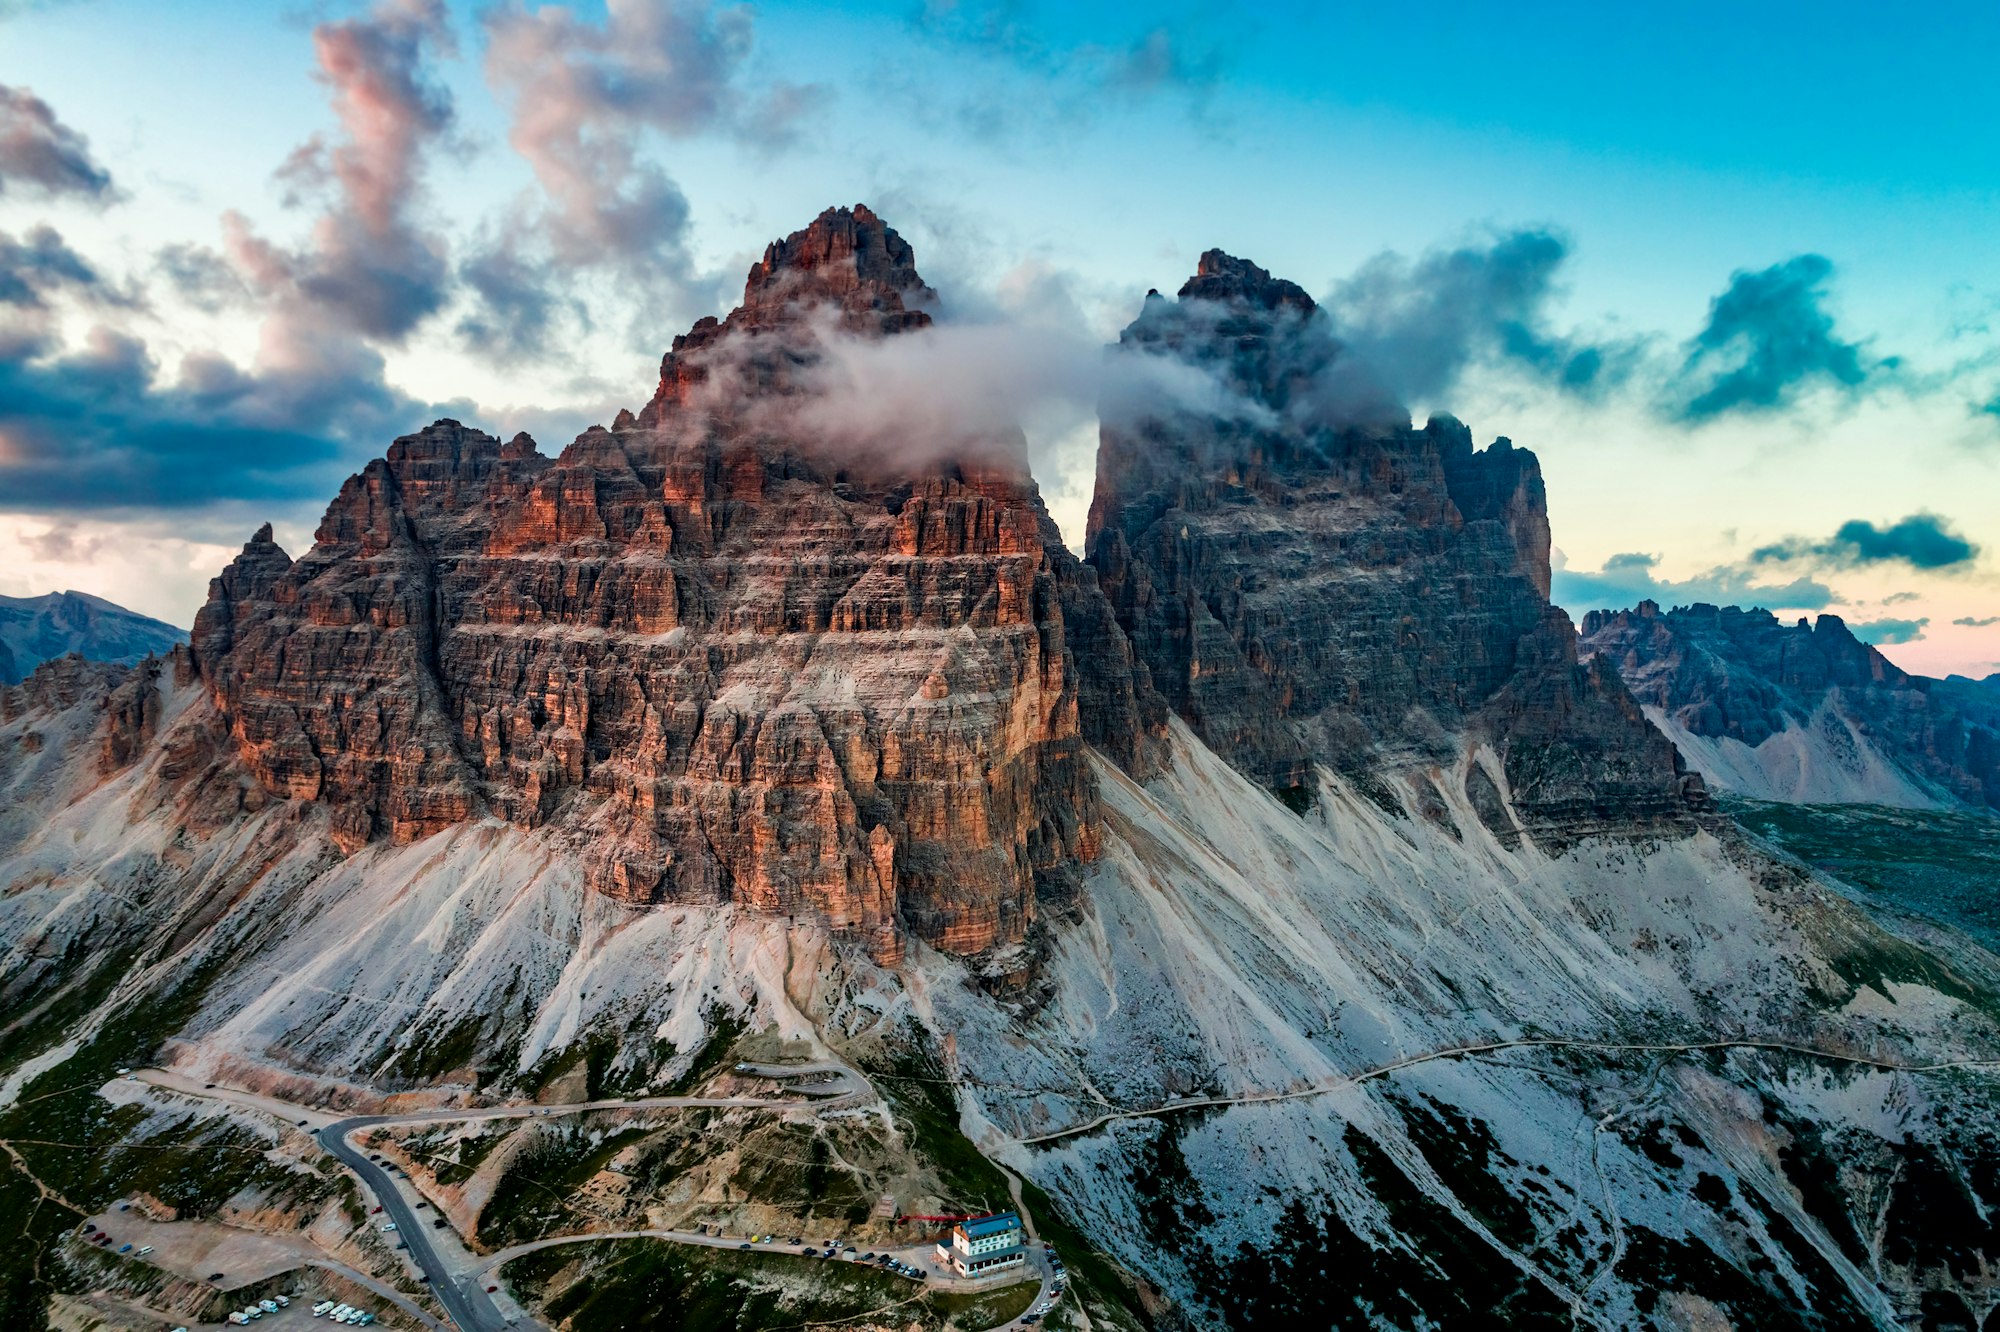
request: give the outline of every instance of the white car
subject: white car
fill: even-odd
[[[311,1316],[316,1318],[324,1316],[334,1305],[333,1301],[328,1300],[316,1304],[310,1311]]]
[[[398,1228],[394,1222],[387,1222],[380,1229],[385,1233],[394,1231]]]

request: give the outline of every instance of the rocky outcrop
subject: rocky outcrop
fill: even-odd
[[[40,663],[75,653],[90,660],[131,666],[150,655],[166,654],[189,637],[183,629],[136,613],[84,592],[68,591],[23,598],[0,596],[0,685],[20,683]]]
[[[1578,665],[1569,620],[1549,603],[1549,532],[1543,482],[1534,456],[1502,439],[1479,451],[1460,422],[1439,416],[1419,430],[1346,358],[1324,315],[1301,288],[1220,251],[1209,251],[1175,302],[1153,295],[1120,340],[1120,355],[1170,358],[1211,377],[1224,406],[1168,407],[1158,399],[1106,402],[1087,555],[1154,686],[1210,746],[1265,786],[1298,786],[1316,761],[1351,770],[1457,763],[1468,735],[1492,742],[1521,821],[1549,833],[1573,834],[1596,825],[1678,818],[1701,798],[1666,740],[1647,724],[1614,675]]]
[[[216,583],[195,627],[194,658],[243,761],[271,793],[327,803],[344,842],[417,839],[484,812],[571,838],[584,850],[596,888],[630,902],[734,901],[763,912],[813,915],[897,958],[905,932],[952,953],[1002,956],[1025,938],[1040,894],[1062,894],[1098,849],[1098,817],[1078,703],[1090,703],[1093,733],[1137,765],[1146,736],[1132,668],[1090,573],[1065,550],[1028,473],[1022,438],[896,441],[878,455],[831,449],[800,425],[826,338],[881,339],[923,329],[931,300],[904,241],[865,208],[830,210],[751,269],[742,307],[677,339],[646,410],[584,433],[556,459],[447,420],[401,440],[342,488],[308,552],[294,563],[261,531]]]
[[[1979,686],[1910,675],[1854,636],[1837,614],[1785,624],[1765,610],[1698,604],[1666,611],[1647,600],[1631,610],[1590,612],[1583,622],[1582,651],[1615,667],[1640,702],[1653,709],[1718,783],[1760,798],[1907,804],[1941,801],[2000,809],[2000,698],[1984,697]]]

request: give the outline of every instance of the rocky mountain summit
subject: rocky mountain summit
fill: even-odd
[[[489,810],[525,828],[564,828],[586,852],[596,888],[627,902],[738,902],[780,915],[812,914],[894,960],[903,931],[957,954],[993,953],[1023,941],[1040,893],[1065,894],[1098,847],[1094,786],[1083,764],[1079,698],[1089,697],[1099,735],[1124,722],[1123,751],[1142,745],[1129,663],[1089,576],[1063,546],[1028,473],[1023,439],[898,440],[888,462],[824,448],[788,410],[828,336],[877,340],[925,329],[933,300],[900,236],[861,208],[832,210],[765,253],[736,311],[674,340],[652,402],[546,458],[525,435],[506,443],[450,420],[401,439],[341,490],[306,554],[294,562],[261,531],[216,583],[194,629],[193,661],[244,764],[272,794],[326,802],[345,844],[414,841]],[[1084,659],[1069,640],[1073,620],[1090,650]]]
[[[1683,771],[1672,746],[1646,722],[1616,675],[1577,660],[1568,617],[1548,601],[1550,532],[1539,462],[1503,438],[1481,451],[1456,419],[1435,417],[1421,429],[1347,360],[1324,315],[1301,287],[1213,249],[1171,303],[1155,293],[1121,338],[1118,355],[1172,357],[1213,371],[1231,397],[1220,414],[1162,407],[1158,401],[1106,403],[1087,555],[1154,685],[1209,746],[1266,785],[1297,789],[1319,762],[1349,771],[1442,767],[1497,833],[1566,836],[1591,828],[1685,818],[1702,805],[1699,779]]]
[[[0,596],[0,685],[18,684],[41,662],[74,653],[92,661],[131,665],[151,654],[165,654],[188,639],[186,631],[83,592],[66,591],[25,598]]]
[[[1584,620],[1581,651],[1614,667],[1654,719],[1712,783],[1758,798],[1811,802],[1864,802],[1923,807],[1943,804],[2000,810],[2000,703],[1976,686],[1909,675],[1852,634],[1840,616],[1829,614],[1787,625],[1765,610],[1699,604],[1667,610],[1648,600],[1627,611],[1592,611]]]

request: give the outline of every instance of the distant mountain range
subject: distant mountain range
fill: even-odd
[[[1646,712],[1712,786],[1751,797],[1800,803],[1873,803],[1914,808],[1953,807],[2000,809],[2000,674],[1978,681],[1960,675],[1943,680],[1907,674],[1852,634],[1836,614],[1786,625],[1766,610],[1698,604],[1666,610],[1649,600],[1628,611],[1593,611],[1584,618],[1580,654],[1613,664]]]
[[[72,590],[24,598],[0,596],[0,684],[18,684],[42,662],[76,652],[90,660],[131,665],[154,653],[163,653],[188,640],[188,631],[129,610],[101,598]]]

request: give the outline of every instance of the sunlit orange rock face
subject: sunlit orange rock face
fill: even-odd
[[[752,267],[743,307],[676,340],[648,407],[583,434],[556,459],[447,420],[404,438],[344,486],[305,555],[294,563],[262,531],[214,585],[195,628],[193,656],[246,766],[271,793],[326,803],[344,843],[413,840],[484,812],[575,839],[598,889],[630,902],[735,902],[760,911],[816,917],[894,962],[909,935],[956,954],[990,954],[1024,940],[1040,896],[1063,893],[1098,848],[1096,792],[1084,760],[1080,697],[1122,761],[1139,766],[1145,733],[1130,656],[1091,575],[1063,547],[1030,479],[1019,434],[973,441],[896,438],[832,446],[799,426],[818,337],[886,339],[926,327],[931,301],[906,243],[865,208],[830,210]],[[1082,672],[1069,626],[1092,650]]]

